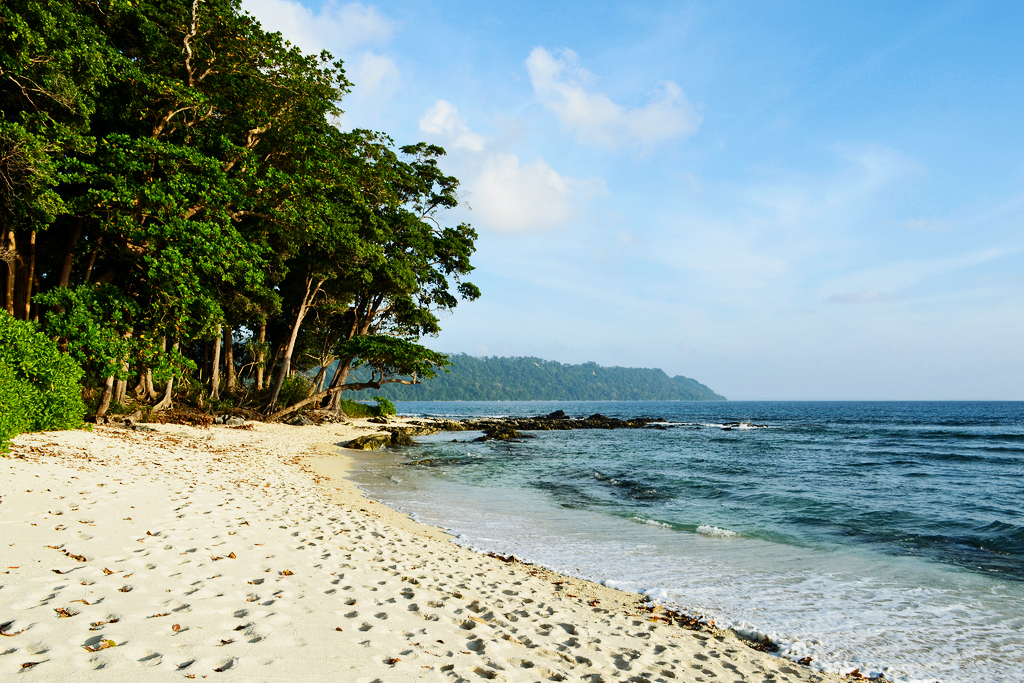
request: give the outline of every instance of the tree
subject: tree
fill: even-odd
[[[421,144],[397,150],[386,136],[368,131],[340,132],[332,123],[350,86],[341,64],[326,53],[306,55],[241,11],[238,0],[16,0],[3,6],[0,66],[0,207],[3,305],[21,318],[44,318],[47,332],[84,365],[86,385],[103,390],[99,414],[113,401],[125,401],[130,381],[137,399],[168,408],[180,387],[198,403],[221,397],[221,375],[233,400],[248,396],[275,412],[284,381],[318,352],[319,359],[344,357],[344,367],[375,367],[374,382],[391,382],[397,372],[411,369],[421,378],[444,364],[444,358],[418,345],[419,336],[438,332],[437,312],[480,293],[460,278],[469,272],[475,234],[469,226],[443,227],[438,216],[456,204],[457,181],[441,173],[436,162],[444,150]],[[236,337],[253,352],[238,364],[234,354]],[[327,390],[331,397],[346,389],[343,372]],[[262,395],[265,376],[273,377],[269,395]]]

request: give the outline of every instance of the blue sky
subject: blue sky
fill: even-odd
[[[447,220],[469,222],[480,232],[473,279],[485,296],[458,308],[428,345],[443,351],[488,355],[533,355],[562,362],[651,367],[692,377],[733,399],[1024,399],[1024,40],[1024,4],[1013,2],[515,2],[399,1],[374,4],[288,0],[244,0],[242,7],[307,51],[327,49],[344,60],[355,90],[344,100],[341,126],[384,130],[400,144],[424,140],[447,148],[446,170],[461,179],[465,202]]]

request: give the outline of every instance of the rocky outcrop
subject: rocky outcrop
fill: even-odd
[[[385,446],[415,446],[413,437],[443,432],[479,431],[484,433],[473,441],[497,440],[504,441],[517,441],[535,436],[522,432],[586,429],[629,429],[650,428],[665,429],[663,418],[651,417],[639,417],[625,420],[597,414],[584,418],[571,418],[562,410],[542,416],[523,418],[508,417],[502,418],[472,418],[460,420],[411,420],[402,425],[384,428],[378,433],[360,437],[345,444],[346,448],[361,450],[372,450]]]
[[[392,434],[385,432],[379,432],[374,434],[364,435],[344,444],[345,448],[368,451],[377,449],[391,443]]]

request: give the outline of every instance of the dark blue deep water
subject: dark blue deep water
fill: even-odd
[[[368,459],[357,480],[371,495],[454,531],[467,546],[507,553],[664,600],[749,633],[766,633],[783,646],[783,656],[810,656],[821,668],[881,672],[893,680],[1024,680],[1024,436],[1024,402],[554,402],[460,403],[398,403],[400,413],[425,416],[538,415],[562,409],[571,416],[658,417],[667,429],[538,432],[519,443],[471,442],[475,434],[447,433],[422,439],[420,445]],[[411,466],[404,463],[424,458],[434,462]]]

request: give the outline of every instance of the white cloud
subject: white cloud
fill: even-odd
[[[633,146],[647,147],[674,139],[681,139],[696,133],[702,118],[687,99],[679,86],[673,81],[664,81],[645,107],[626,108],[614,102],[603,93],[587,90],[596,77],[578,65],[578,57],[572,50],[564,50],[557,57],[542,47],[536,47],[525,61],[535,93],[541,104],[556,114],[563,126],[573,131],[580,142],[605,146],[612,149]]]
[[[483,152],[485,141],[484,137],[470,130],[455,106],[444,100],[439,100],[424,114],[419,123],[419,127],[422,132],[438,136],[454,147],[476,152]]]
[[[366,93],[374,93],[378,98],[383,94],[391,94],[396,90],[400,80],[400,72],[393,60],[385,56],[370,52],[366,52],[358,57],[348,71],[348,76],[354,85],[353,93],[357,96]]]
[[[392,58],[380,53],[379,48],[390,41],[398,27],[397,23],[384,15],[376,7],[355,2],[342,4],[334,0],[327,0],[316,12],[295,0],[243,0],[243,9],[258,19],[267,31],[278,31],[288,40],[308,54],[316,54],[325,49],[345,62],[346,75],[353,84],[352,92],[344,98],[343,108],[346,112],[341,120],[345,127],[373,127],[402,84],[399,67]]]
[[[299,2],[292,0],[243,0],[243,9],[257,18],[268,30],[281,32],[283,36],[306,52],[317,53],[324,49],[331,51],[335,56],[348,57],[353,50],[369,45],[386,43],[391,37],[396,27],[396,23],[382,15],[376,7],[363,5],[357,2],[342,5],[332,0],[325,2],[317,13]]]
[[[517,156],[509,154],[494,154],[487,158],[481,171],[472,186],[471,205],[485,226],[499,231],[518,233],[543,231],[565,226],[578,216],[577,201],[606,193],[604,182],[599,179],[576,180],[562,176],[541,159],[521,165]]]

